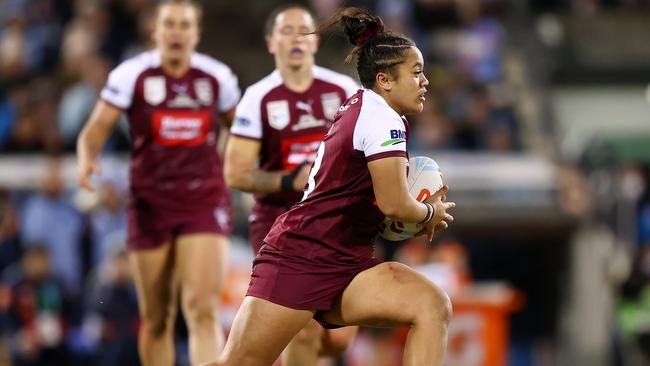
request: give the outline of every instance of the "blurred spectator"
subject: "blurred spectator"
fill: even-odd
[[[6,274],[3,280],[2,301],[0,301],[3,326],[13,336],[9,338],[9,349],[13,359],[17,365],[32,366],[42,366],[69,365],[65,342],[66,333],[70,320],[71,302],[63,287],[54,276],[51,270],[47,247],[36,245],[26,249],[19,268]]]
[[[458,89],[454,92],[448,93],[446,103],[448,115],[452,118],[455,131],[451,138],[450,145],[456,149],[467,150],[488,150],[501,152],[518,150],[520,146],[517,121],[510,108],[496,108],[491,104],[487,88],[480,84],[473,84],[464,89]]]
[[[19,233],[19,225],[16,213],[12,203],[10,194],[7,190],[0,189],[0,274],[8,267],[19,259],[21,249]]]
[[[36,79],[30,83],[15,89],[12,95],[12,102],[16,111],[16,120],[10,123],[12,127],[11,137],[5,145],[4,150],[24,152],[46,151],[51,152],[59,151],[61,146],[61,139],[58,132],[56,120],[58,97],[58,89],[54,80],[48,79]]]
[[[61,60],[65,74],[74,77],[81,71],[79,61],[88,59],[96,56],[99,49],[99,37],[98,33],[102,33],[102,28],[105,21],[101,13],[98,11],[96,2],[91,1],[87,2],[78,2],[81,14],[69,23],[65,31],[61,48]]]
[[[126,183],[128,179],[125,174],[118,170],[117,163],[107,160],[102,163],[103,169],[102,175],[99,178],[97,204],[91,210],[89,214],[90,218],[92,246],[93,253],[92,265],[96,266],[105,261],[110,255],[116,243],[123,243],[126,239],[126,226],[127,222],[126,207],[126,201],[128,193]]]
[[[433,96],[429,96],[425,102],[423,112],[414,117],[414,127],[418,133],[413,135],[409,142],[411,147],[418,150],[431,149],[439,150],[449,148],[449,144],[454,130],[451,120],[444,114],[441,105],[441,100]]]
[[[139,317],[137,299],[126,252],[123,241],[113,245],[105,259],[91,278],[88,285],[89,293],[86,300],[86,313],[82,329],[83,338],[97,354],[94,365],[104,366],[121,365],[139,365],[139,360],[137,354],[137,337],[139,325]]]
[[[59,106],[58,119],[58,126],[66,147],[70,151],[74,151],[77,137],[87,119],[90,115],[101,90],[104,87],[111,65],[107,59],[99,56],[89,55],[81,65],[77,65],[76,68],[80,73],[81,79],[65,91],[62,98]],[[105,148],[107,150],[126,150],[128,147],[128,126],[127,121],[123,118],[120,122],[119,127],[109,140]]]
[[[46,171],[42,184],[41,191],[28,198],[23,207],[21,218],[21,235],[27,247],[32,243],[41,243],[47,247],[51,255],[52,261],[53,273],[64,281],[65,285],[74,291],[79,289],[81,281],[80,244],[83,227],[82,217],[71,204],[68,197],[64,194],[60,159],[52,158],[47,162]]]
[[[505,32],[500,22],[496,19],[483,16],[480,0],[457,0],[458,13],[462,24],[456,44],[455,57],[455,63],[458,71],[469,75],[474,82],[489,83],[499,81],[502,77],[503,51]]]

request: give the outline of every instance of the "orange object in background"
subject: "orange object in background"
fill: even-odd
[[[510,314],[522,308],[524,302],[523,295],[502,283],[486,284],[468,286],[459,291],[452,299],[454,311],[452,320],[449,327],[449,339],[445,366],[505,366],[507,362],[509,339],[509,318]]]

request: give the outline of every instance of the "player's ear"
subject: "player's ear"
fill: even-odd
[[[267,49],[270,54],[274,54],[275,50],[273,48],[272,41],[272,37],[267,35],[266,37],[265,35],[265,40],[267,47]]]
[[[315,39],[315,44],[316,50],[317,52],[320,47],[320,37],[318,35],[314,35]]]
[[[390,73],[378,72],[376,75],[376,85],[381,89],[388,92],[388,91],[392,90],[393,85],[393,81],[394,81]]]

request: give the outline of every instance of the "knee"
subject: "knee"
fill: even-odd
[[[171,323],[169,315],[163,312],[153,311],[149,311],[141,315],[141,327],[144,332],[151,337],[158,338],[164,336],[171,328]]]
[[[451,319],[453,311],[452,304],[447,294],[441,289],[434,285],[432,285],[428,290],[422,293],[420,297],[421,301],[420,302],[421,306],[418,310],[418,316],[422,321],[426,321],[428,322],[433,321],[442,325],[447,326]]]
[[[314,321],[310,321],[307,325],[296,334],[291,342],[302,347],[320,348],[322,329],[320,325]]]
[[[343,354],[351,345],[353,341],[353,336],[356,332],[351,336],[345,335],[340,335],[332,332],[328,332],[327,336],[322,336],[322,344],[320,352],[321,356],[333,357],[337,357]]]
[[[211,326],[218,320],[219,298],[217,294],[207,294],[203,295],[191,294],[187,294],[183,302],[183,311],[188,327],[192,327],[204,324],[208,324]]]

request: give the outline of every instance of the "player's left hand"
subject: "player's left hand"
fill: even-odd
[[[293,181],[293,187],[295,191],[302,192],[308,179],[310,173],[311,167],[311,163],[305,162],[298,167],[298,172]]]

